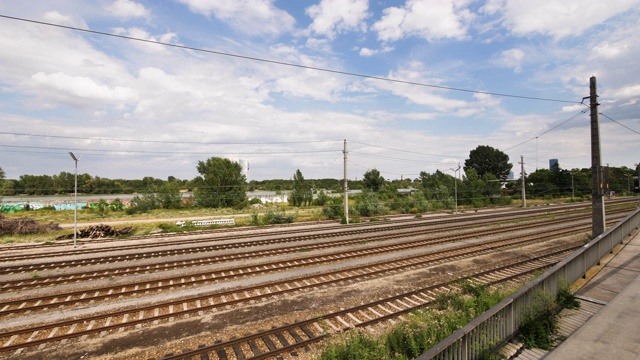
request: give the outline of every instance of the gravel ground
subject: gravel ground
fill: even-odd
[[[209,311],[168,322],[162,320],[158,325],[146,324],[127,331],[116,331],[100,336],[91,336],[85,339],[72,339],[64,343],[46,346],[44,350],[27,352],[8,358],[34,359],[158,359],[169,353],[178,353],[190,349],[275,326],[349,307],[421,286],[428,279],[451,273],[473,269],[498,262],[511,257],[525,255],[548,246],[548,244],[538,244],[444,265],[405,272],[401,274],[343,285],[331,286],[311,291],[299,292],[295,295],[262,301],[252,304],[215,311]],[[98,313],[125,306],[133,307],[164,300],[211,292],[328,270],[396,257],[400,258],[421,253],[414,250],[367,258],[350,260],[339,264],[323,265],[191,288],[162,292],[151,297],[135,298],[103,303],[96,306],[53,312],[32,316],[29,322],[47,322],[59,318],[73,317],[89,313]],[[60,286],[57,290],[75,290],[87,286],[95,287],[116,283],[163,277],[172,273],[185,274],[185,269],[97,281],[86,284],[72,284]],[[79,248],[105,247],[105,255],[124,252],[108,250],[117,245],[132,242],[124,240],[107,244],[87,244]],[[41,276],[78,271],[75,268],[41,272]],[[557,244],[583,238],[582,236],[573,236],[553,242]],[[247,249],[224,250],[215,254],[243,252]],[[280,255],[277,260],[298,257],[301,254]],[[243,265],[268,260],[263,258],[239,263]],[[235,263],[226,263],[221,265],[211,265],[211,269],[231,266]],[[19,325],[18,321],[8,322],[3,321],[5,327]],[[115,266],[106,264],[93,266],[97,270]],[[187,270],[201,272],[208,268],[201,266]],[[311,357],[313,353],[299,352],[300,358]],[[362,245],[339,248],[344,251],[362,247]],[[30,295],[51,290],[46,288],[41,290],[31,290]],[[197,255],[179,255],[171,259],[189,258]],[[16,295],[1,293],[0,298],[10,298]],[[134,240],[141,242],[162,242],[157,240]],[[335,248],[312,253],[333,252]],[[139,261],[154,263],[159,259]],[[23,278],[29,274],[15,275]],[[79,256],[96,257],[92,254]],[[319,240],[310,240],[310,244]],[[476,239],[465,242],[480,241]]]

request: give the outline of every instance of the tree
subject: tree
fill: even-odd
[[[294,206],[299,206],[310,205],[312,201],[312,194],[311,187],[308,183],[304,178],[299,168],[294,175],[293,182],[293,190],[290,197],[291,199],[291,204]]]
[[[501,179],[506,179],[512,168],[512,164],[510,164],[508,155],[501,151],[490,146],[480,145],[475,149],[470,151],[469,158],[465,160],[465,164],[464,168],[465,172],[470,169],[474,169],[479,177],[483,177],[486,173],[490,173]]]
[[[157,195],[157,199],[161,207],[165,209],[178,209],[182,207],[182,195],[180,191],[181,187],[180,183],[176,182],[165,182],[158,190]]]
[[[0,167],[0,198],[4,193],[4,186],[5,182],[4,180],[5,178],[5,174],[4,170]]]
[[[212,157],[204,161],[199,161],[196,169],[201,176],[196,178],[194,182],[196,186],[194,193],[194,197],[196,202],[199,206],[211,208],[232,207],[239,208],[243,206],[247,203],[246,192],[246,179],[242,172],[242,168],[238,162],[234,162],[228,159],[216,157]]]
[[[364,173],[363,182],[363,186],[367,189],[374,192],[378,192],[385,183],[385,179],[381,176],[379,171],[374,168]]]

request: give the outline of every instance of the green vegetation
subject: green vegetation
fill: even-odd
[[[308,206],[312,204],[313,196],[311,186],[311,184],[305,180],[299,168],[294,175],[293,180],[293,190],[289,197],[289,201],[291,205],[299,207],[300,206]]]
[[[577,309],[580,305],[571,292],[569,284],[565,281],[560,281],[558,285],[558,291],[555,299],[549,293],[540,291],[534,295],[534,300],[524,314],[521,320],[518,337],[526,348],[537,348],[545,350],[549,350],[553,345],[557,337],[559,317],[560,311],[564,309]]]
[[[328,345],[324,348],[319,358],[323,360],[380,359],[413,359],[447,337],[456,330],[464,326],[471,320],[503,299],[508,295],[497,290],[490,291],[484,287],[463,283],[462,288],[462,294],[454,294],[442,295],[437,299],[433,308],[425,308],[412,313],[409,319],[394,327],[382,335],[375,336],[359,331],[351,332],[339,339],[330,340]],[[491,349],[478,349],[484,359],[492,359]]]
[[[211,208],[225,208],[227,207],[240,209],[247,205],[246,190],[246,178],[242,173],[242,169],[239,163],[223,158],[213,157],[203,161],[199,161],[196,169],[201,176],[194,179],[194,200],[200,207]]]
[[[470,151],[469,158],[465,162],[464,169],[466,173],[470,170],[474,170],[479,177],[483,177],[487,174],[491,174],[495,177],[501,179],[506,179],[510,172],[513,164],[510,164],[508,155],[501,151],[490,146],[485,145],[481,145]]]

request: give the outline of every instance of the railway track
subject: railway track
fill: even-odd
[[[508,229],[492,229],[481,232],[460,233],[439,238],[422,240],[358,250],[311,256],[274,263],[272,262],[191,274],[177,277],[157,279],[150,281],[137,282],[70,292],[59,292],[49,295],[23,298],[0,302],[0,316],[47,309],[63,308],[68,309],[79,304],[140,295],[190,286],[197,286],[261,275],[274,272],[300,268],[399,251],[429,247],[463,240],[513,231],[512,227]],[[538,232],[534,235],[520,236],[497,241],[480,241],[474,244],[463,245],[405,258],[403,262],[435,263],[450,258],[453,253],[456,258],[461,253],[465,255],[477,255],[509,246],[522,246],[532,242],[538,242],[555,237],[571,235],[588,230],[589,224],[569,227],[559,231],[554,229]],[[359,271],[365,271],[366,267],[360,267]],[[385,264],[378,264],[374,266],[389,266]]]
[[[106,336],[142,326],[145,328],[223,309],[235,309],[250,304],[285,299],[290,296],[336,285],[353,284],[401,273],[410,269],[425,269],[436,264],[448,263],[519,246],[527,246],[543,239],[584,232],[591,227],[585,221],[586,215],[563,215],[546,210],[535,214],[546,219],[509,224],[520,219],[477,217],[478,223],[468,224],[460,222],[462,217],[455,217],[456,230],[463,230],[454,235],[437,233],[452,231],[446,225],[450,219],[425,221],[407,220],[400,224],[376,226],[379,233],[392,226],[393,230],[375,236],[363,230],[351,239],[315,241],[316,249],[310,248],[303,243],[278,249],[270,245],[259,245],[274,248],[275,253],[263,253],[257,257],[283,255],[281,249],[291,248],[292,259],[241,266],[233,265],[225,268],[141,282],[121,283],[114,287],[105,287],[47,295],[41,298],[20,296],[19,292],[40,286],[38,292],[49,291],[42,287],[82,281],[89,287],[91,280],[112,276],[98,273],[95,278],[80,279],[80,274],[69,274],[66,280],[58,276],[47,279],[32,279],[0,284],[0,290],[15,292],[18,298],[0,304],[0,317],[12,322],[13,326],[0,333],[0,357],[13,353],[11,356],[43,350],[66,339]],[[91,306],[103,301],[143,298],[166,291],[198,287],[279,272],[356,259],[410,250],[417,254],[358,266],[348,265],[334,271],[294,277],[286,280],[264,282],[256,285],[186,297],[147,306],[136,305],[115,311],[116,306],[102,306],[104,313],[87,316],[71,311],[70,315],[78,318],[59,321],[50,324],[32,325],[25,321],[20,326],[13,320],[30,317],[43,311],[56,311],[56,317],[65,317],[59,313]],[[304,341],[316,342],[305,338],[303,328],[270,337],[271,344],[261,336],[259,340],[216,349],[199,356],[215,358],[240,358],[264,355],[270,357],[292,350],[281,350],[286,342],[298,350]],[[550,229],[515,238],[491,240],[481,238],[509,232],[568,223],[578,223],[560,230]],[[321,249],[325,254],[298,256],[293,253]],[[358,245],[358,249],[338,250],[347,241],[351,241],[350,245]],[[220,257],[218,263],[250,259],[246,258],[232,259]],[[360,326],[350,315],[341,321],[353,320],[350,326]],[[307,236],[308,229],[287,239]],[[614,211],[608,211],[608,221],[615,220]],[[333,327],[324,322],[324,329],[339,327],[341,319]],[[315,325],[306,329],[313,333],[318,329]],[[258,253],[251,250],[234,255]],[[384,244],[389,239],[394,239],[394,244]],[[335,235],[344,231],[329,231]],[[481,226],[493,228],[480,230]],[[464,245],[454,244],[464,240]]]
[[[58,253],[42,254],[37,256],[47,259],[45,262],[0,266],[0,274],[4,275],[39,272],[49,270],[57,270],[71,268],[83,268],[93,265],[108,264],[129,261],[136,261],[173,256],[203,253],[208,255],[201,259],[192,258],[181,266],[192,266],[212,263],[208,254],[215,252],[243,248],[250,248],[262,246],[271,246],[284,243],[299,242],[344,236],[368,235],[372,232],[410,230],[417,227],[444,225],[449,224],[451,220],[431,222],[413,221],[412,223],[400,225],[378,227],[376,226],[353,230],[344,230],[336,232],[307,234],[299,236],[286,236],[280,238],[192,247],[169,250],[152,251],[140,253],[130,253],[119,255],[112,255],[104,254],[98,257],[52,261],[48,257],[63,255]],[[324,247],[345,246],[351,244],[347,241],[341,240],[327,243],[308,245],[306,246],[316,250]],[[136,266],[138,273],[163,270],[162,263],[157,262],[153,265],[141,266]],[[476,226],[482,223],[478,220],[489,222],[495,221],[496,215],[485,215],[481,217],[474,217]],[[279,254],[299,251],[298,247],[292,246],[288,248],[281,248],[277,250]],[[503,221],[513,221],[519,218],[524,218],[528,215],[518,214],[513,217],[499,219]],[[267,256],[274,251],[268,250],[256,251],[254,256]],[[16,256],[9,259],[0,259],[0,262],[23,260],[26,258]],[[125,267],[115,275],[120,275],[132,272]],[[218,261],[234,261],[233,256],[223,257]],[[167,265],[176,262],[176,259],[163,263]],[[4,285],[0,282],[0,290]],[[433,231],[427,228],[426,232]]]
[[[37,287],[57,285],[75,282],[84,282],[112,277],[187,268],[197,266],[217,264],[225,262],[247,260],[276,255],[292,254],[316,250],[360,244],[365,240],[369,243],[380,242],[400,238],[409,238],[417,236],[427,236],[420,239],[406,242],[400,245],[379,246],[372,250],[361,249],[355,252],[361,256],[366,256],[376,252],[397,250],[401,247],[420,247],[425,246],[429,243],[433,245],[448,241],[455,241],[477,237],[487,234],[493,234],[506,233],[538,226],[542,223],[546,226],[582,219],[588,219],[587,215],[573,215],[554,220],[541,220],[530,222],[526,224],[513,224],[486,230],[478,230],[478,224],[488,224],[484,222],[458,226],[458,230],[469,230],[465,232],[459,232],[452,236],[433,236],[439,233],[450,232],[449,228],[430,228],[415,232],[390,235],[384,235],[370,236],[348,240],[341,240],[310,245],[295,246],[264,251],[257,251],[177,261],[166,261],[144,266],[137,265],[113,268],[97,272],[93,271],[52,276],[41,276],[34,278],[0,282],[0,289],[4,291],[20,291]],[[189,277],[221,278],[230,273],[251,273],[267,267],[271,268],[275,271],[289,267],[291,262],[297,262],[309,265],[318,262],[318,257],[328,261],[348,258],[352,252],[339,251],[333,253],[288,260],[280,264],[256,264],[249,266],[220,270],[217,275],[209,271],[192,273]],[[38,270],[42,264],[28,264],[30,265],[17,267],[18,271],[23,273]],[[168,282],[184,283],[186,281],[178,278],[160,280]],[[609,215],[624,213],[623,209]]]
[[[562,248],[534,256],[533,258],[486,270],[477,271],[472,274],[454,274],[448,279],[436,282],[429,286],[355,307],[281,326],[191,350],[187,350],[178,355],[170,354],[162,358],[163,360],[194,359],[262,359],[271,358],[287,353],[294,355],[301,349],[320,342],[333,333],[348,331],[355,328],[368,327],[386,321],[392,321],[419,309],[433,305],[441,295],[460,291],[458,283],[464,280],[477,284],[490,285],[514,280],[548,268],[580,246],[566,248]]]
[[[466,257],[475,257],[482,253],[493,251],[500,247],[520,245],[527,241],[538,241],[542,234],[539,233],[515,240],[505,240],[491,244],[484,243],[476,245],[469,245],[450,250],[445,250],[430,254],[423,254],[399,260],[395,260],[296,278],[195,297],[167,302],[160,305],[137,306],[133,309],[123,310],[100,315],[81,317],[52,324],[29,327],[8,332],[0,333],[0,343],[5,344],[0,348],[0,352],[17,350],[32,346],[50,343],[73,337],[85,337],[91,334],[108,332],[146,323],[156,323],[161,320],[187,317],[192,314],[248,303],[299,292],[346,282],[365,281],[377,276],[385,276],[420,267],[429,266],[446,261],[460,260]],[[48,307],[37,304],[25,310],[27,312]],[[569,246],[573,249],[582,246],[582,242]],[[106,296],[119,297],[118,292]],[[143,293],[151,290],[141,288]],[[567,233],[573,233],[574,229],[570,229]],[[555,234],[548,237],[559,236]]]
[[[107,251],[129,251],[139,249],[151,248],[157,249],[150,252],[138,252],[134,258],[126,256],[110,256],[108,261],[113,262],[178,255],[182,252],[188,254],[196,252],[211,251],[224,249],[224,245],[220,247],[197,247],[184,250],[177,249],[159,250],[157,248],[189,245],[214,241],[231,241],[246,240],[254,238],[279,237],[285,241],[291,241],[290,236],[298,234],[306,234],[296,238],[303,240],[305,236],[314,236],[308,228],[298,229],[285,228],[284,231],[277,227],[275,231],[263,232],[256,232],[254,228],[246,228],[242,230],[228,229],[206,230],[185,234],[179,233],[127,238],[127,240],[153,240],[145,243],[120,245],[115,248],[111,246],[86,249],[80,249],[44,252],[30,252],[26,254],[10,254],[19,250],[48,249],[65,245],[61,243],[48,244],[22,245],[6,247],[0,247],[0,262],[27,260],[57,256],[73,256],[96,253],[103,255]],[[529,217],[533,214],[550,214],[570,210],[588,210],[591,205],[579,204],[572,204],[555,207],[548,207],[536,209],[522,209],[515,211],[501,211],[488,214],[478,213],[466,214],[462,216],[443,215],[421,219],[413,219],[395,220],[391,222],[360,223],[352,224],[347,227],[329,222],[330,226],[324,226],[320,229],[328,236],[336,236],[379,231],[379,227],[384,227],[390,231],[394,231],[419,226],[424,223],[432,225],[440,225],[454,223],[462,221],[476,221],[482,219],[492,220],[508,213],[512,216]],[[82,263],[68,266],[66,261],[59,261],[52,264],[64,267],[82,266],[101,262],[94,258],[89,258]],[[273,244],[268,240],[255,241],[242,241],[249,246],[258,246],[262,244]],[[97,239],[85,243],[96,244],[103,242],[122,241],[122,239]],[[607,202],[608,205],[632,204],[634,202],[616,200],[617,202]],[[5,270],[0,267],[0,274]],[[178,237],[180,240],[169,240]]]
[[[189,315],[206,311],[224,308],[254,301],[262,301],[284,295],[335,284],[345,284],[367,279],[380,274],[407,270],[407,263],[402,263],[392,267],[372,267],[368,273],[359,268],[288,280],[203,296],[169,302],[160,306],[154,305],[141,307],[104,314],[84,317],[0,333],[0,352],[18,351],[17,356],[27,347],[39,346],[42,350],[44,345],[70,338],[85,337],[92,334],[105,334],[110,331],[123,331],[141,324],[157,322],[161,320],[184,318]],[[576,243],[553,249],[564,254],[573,251],[584,244]],[[501,266],[497,272],[502,271],[512,274],[514,270]],[[554,263],[547,260],[544,266],[550,266]]]

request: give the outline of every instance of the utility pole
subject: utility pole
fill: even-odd
[[[344,156],[344,213],[346,224],[349,224],[348,203],[348,190],[347,159],[347,142],[345,138],[344,143],[344,148],[343,152]]]
[[[525,184],[525,177],[524,164],[523,157],[521,154],[521,162],[518,164],[521,164],[521,185],[522,191],[521,189],[522,197],[522,207],[525,208],[526,208],[526,203]]]
[[[592,239],[604,233],[605,228],[605,221],[604,194],[603,180],[601,164],[598,109],[596,76],[590,77],[590,113],[591,135],[592,178]]]

